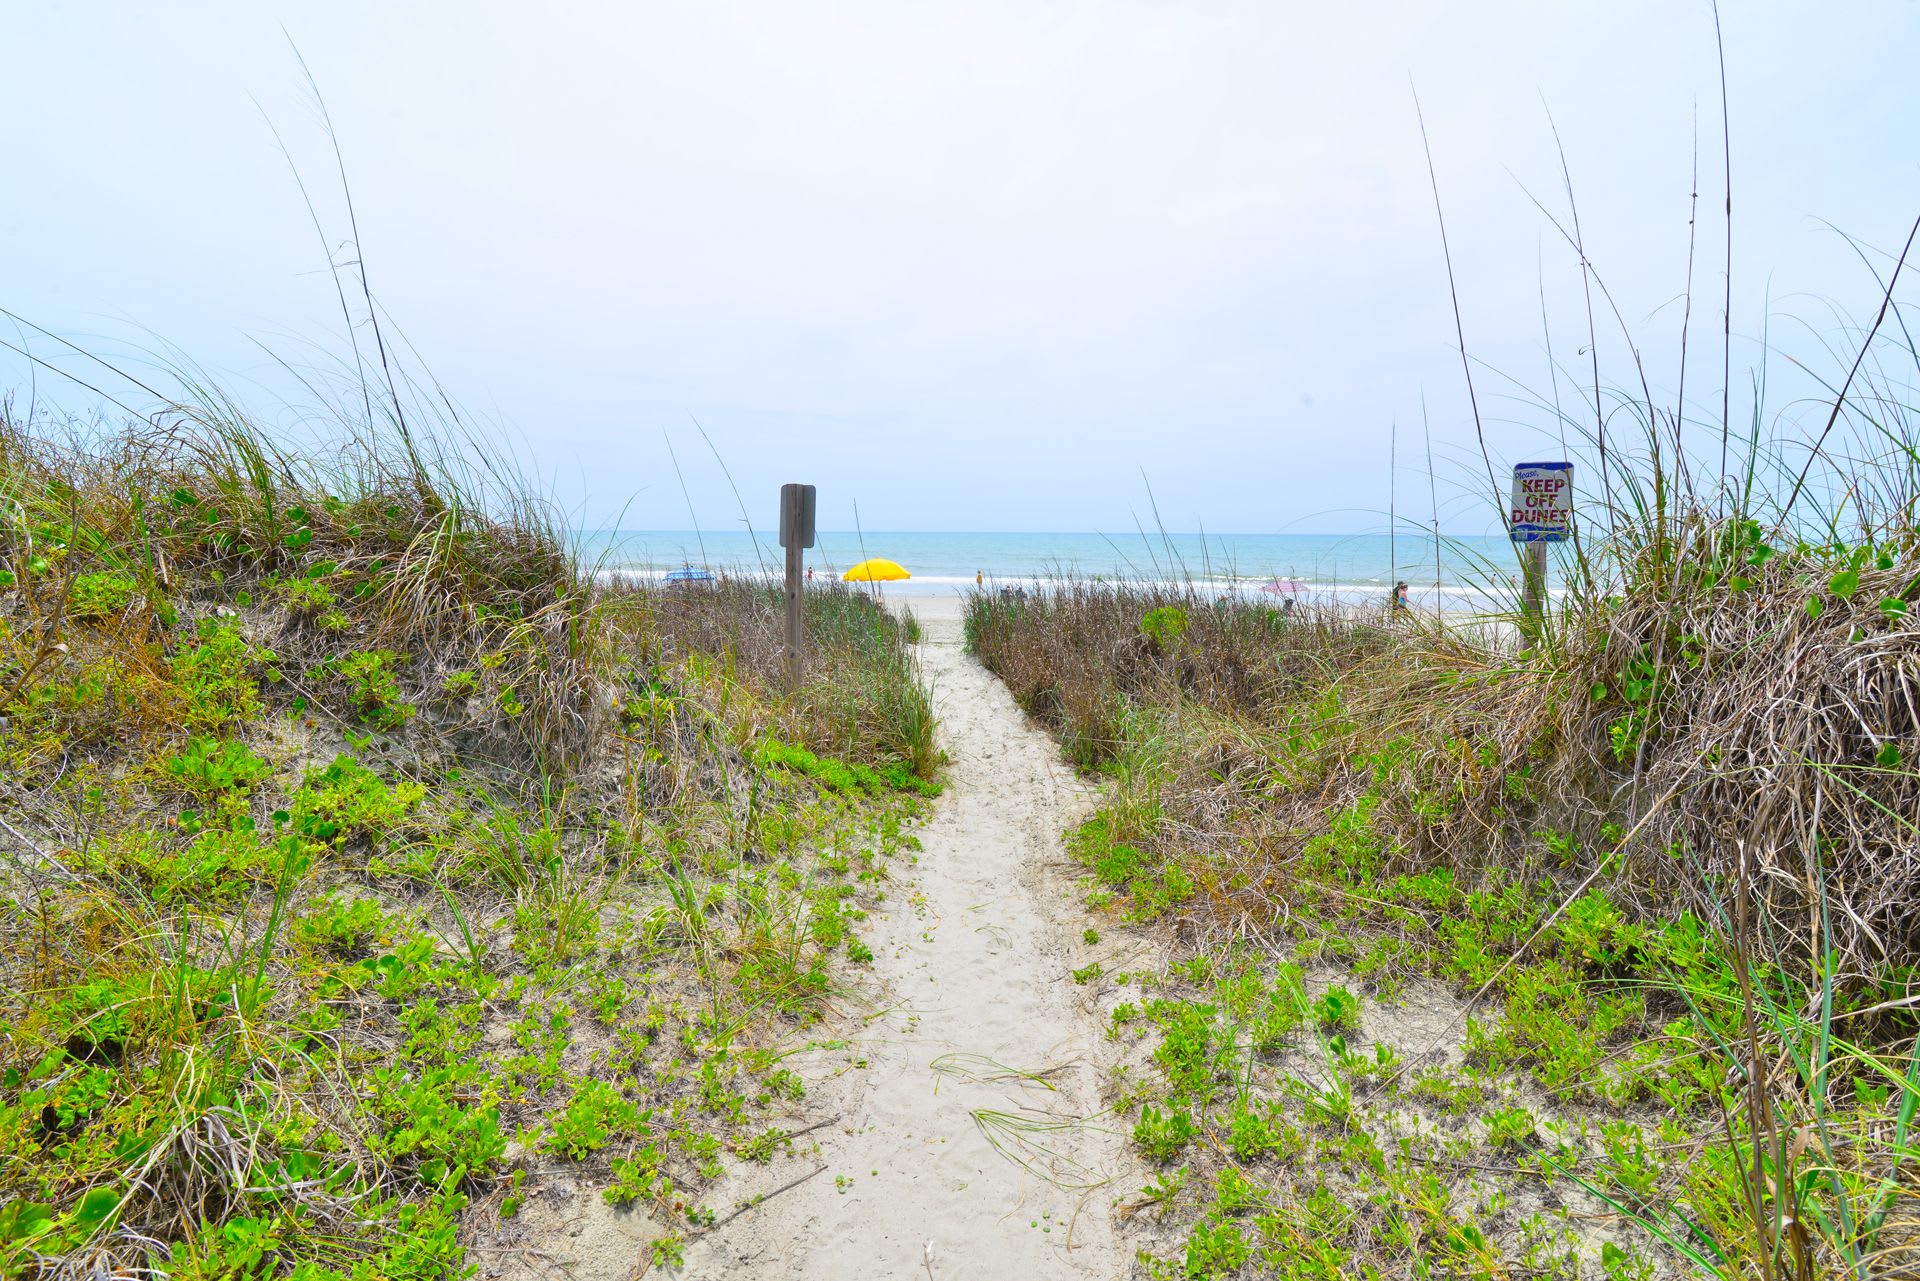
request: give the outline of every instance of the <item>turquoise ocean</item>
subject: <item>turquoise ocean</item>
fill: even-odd
[[[914,577],[883,587],[892,596],[948,595],[973,589],[977,572],[989,586],[1037,588],[1064,575],[1113,581],[1190,582],[1202,593],[1256,596],[1261,586],[1276,580],[1298,582],[1302,596],[1347,602],[1384,601],[1394,581],[1408,581],[1412,599],[1430,608],[1471,611],[1502,608],[1503,585],[1518,571],[1514,552],[1504,537],[1441,536],[1437,555],[1433,536],[1416,532],[1397,535],[1055,533],[822,531],[806,560],[817,576],[834,576],[867,557],[885,557],[903,565]],[[778,575],[784,562],[773,532],[719,531],[579,531],[575,548],[602,575],[650,578],[687,566],[736,575]]]

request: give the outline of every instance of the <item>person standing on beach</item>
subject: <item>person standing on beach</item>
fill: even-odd
[[[983,570],[976,569],[976,587],[983,586],[984,576]]]
[[[1396,583],[1391,596],[1391,615],[1398,616],[1410,612],[1408,597],[1409,588],[1407,583],[1403,580]]]

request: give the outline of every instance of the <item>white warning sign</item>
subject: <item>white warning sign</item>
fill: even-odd
[[[1564,461],[1517,463],[1513,469],[1509,524],[1511,540],[1517,543],[1566,541],[1571,535],[1572,501],[1572,463]]]

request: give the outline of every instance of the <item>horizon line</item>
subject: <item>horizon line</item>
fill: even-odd
[[[1272,537],[1408,537],[1432,535],[1432,528],[1415,528],[1401,531],[1186,531],[1166,530],[1143,534],[1138,530],[1119,535],[1099,530],[953,529],[877,529],[873,530],[819,529],[817,534],[868,537],[898,535],[960,535],[964,534],[1048,536],[1073,535],[1114,539],[1144,537],[1150,541],[1162,537],[1205,538]],[[684,534],[695,538],[719,534],[748,534],[748,530],[735,526],[712,529],[667,528],[653,529],[570,526],[570,532],[583,533],[650,535]],[[1467,534],[1442,530],[1441,537],[1504,537],[1504,532]],[[752,531],[755,537],[768,537],[777,541],[777,522],[769,522],[769,527]]]

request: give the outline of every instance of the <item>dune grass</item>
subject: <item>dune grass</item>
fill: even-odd
[[[1078,761],[1110,779],[1107,804],[1071,838],[1094,908],[1167,934],[1181,963],[1163,972],[1094,976],[1120,1041],[1145,1057],[1122,1090],[1142,1154],[1188,1176],[1148,1197],[1155,1213],[1187,1225],[1171,1256],[1186,1275],[1322,1275],[1290,1260],[1310,1238],[1328,1276],[1419,1267],[1491,1275],[1519,1266],[1571,1277],[1610,1258],[1609,1275],[1705,1270],[1726,1276],[1859,1274],[1909,1231],[1905,1171],[1916,1104],[1907,979],[1913,953],[1897,909],[1912,775],[1842,712],[1863,686],[1859,654],[1913,651],[1880,611],[1813,620],[1797,596],[1770,645],[1851,647],[1856,680],[1829,694],[1822,665],[1752,645],[1687,670],[1689,689],[1623,697],[1637,669],[1573,638],[1527,655],[1474,649],[1441,632],[1396,632],[1330,613],[1219,605],[1177,592],[1067,583],[1023,603],[977,597],[968,614],[972,644]],[[1827,768],[1801,772],[1833,832],[1814,866],[1849,870],[1809,882],[1787,843],[1760,844],[1768,813],[1790,814],[1793,766],[1808,748],[1773,727],[1824,696],[1843,735],[1822,745]],[[1764,787],[1749,757],[1730,757],[1720,709],[1742,689],[1759,691],[1737,722],[1747,751],[1774,744]],[[1317,1196],[1368,1209],[1316,1220]],[[1629,598],[1606,607],[1610,638],[1632,616]],[[1453,1011],[1441,1034],[1404,1010]],[[1596,1246],[1588,1215],[1622,1222]],[[1650,706],[1630,746],[1617,727]],[[1852,779],[1846,795],[1814,796],[1838,776]],[[1877,623],[1878,645],[1847,638]]]
[[[1570,440],[1585,474],[1579,541],[1565,550],[1566,595],[1522,643],[1518,617],[1438,624],[1214,600],[1194,589],[1061,581],[1022,601],[977,594],[965,617],[968,643],[1080,766],[1110,778],[1107,804],[1069,843],[1088,870],[1088,902],[1170,942],[1171,968],[1093,977],[1131,1064],[1120,1085],[1141,1155],[1165,1171],[1130,1207],[1146,1216],[1141,1275],[1876,1277],[1914,1264],[1920,1230],[1913,1194],[1920,1026],[1913,1014],[1920,914],[1920,446],[1911,393],[1920,365],[1895,298],[1904,257],[1880,276],[1877,318],[1840,335],[1818,413],[1734,422],[1646,390],[1592,396],[1593,418],[1562,416],[1542,398],[1543,434]],[[1509,566],[1486,566],[1485,596],[1503,600]]]
[[[781,692],[774,604],[763,587],[728,581],[709,591],[607,583],[576,562],[544,503],[421,426],[347,429],[327,451],[287,448],[222,399],[203,396],[117,433],[76,433],[46,422],[0,421],[0,1265],[5,1276],[442,1277],[470,1272],[469,1248],[510,1234],[528,1199],[554,1174],[637,1215],[663,1261],[714,1218],[700,1194],[728,1160],[773,1160],[804,1113],[805,1081],[784,1063],[833,1001],[836,966],[860,963],[859,925],[935,776],[931,714],[900,622],[846,590],[808,593],[815,655],[797,694]]]

